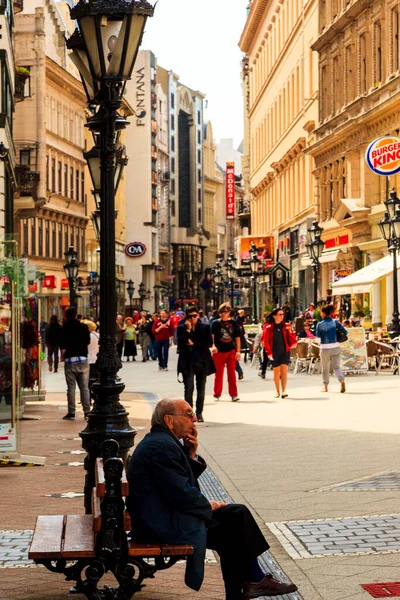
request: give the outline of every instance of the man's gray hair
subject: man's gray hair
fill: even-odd
[[[176,414],[176,408],[175,403],[177,399],[163,399],[158,402],[153,413],[151,421],[151,425],[158,425],[165,426],[164,417],[169,414]]]

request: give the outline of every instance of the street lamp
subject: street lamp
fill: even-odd
[[[400,334],[399,306],[398,299],[398,284],[397,261],[397,254],[400,248],[400,200],[397,196],[394,187],[389,198],[384,203],[387,210],[383,219],[378,222],[382,236],[387,242],[389,252],[393,257],[393,307],[392,322],[390,330],[390,334],[392,338],[397,338]]]
[[[91,513],[91,493],[95,483],[95,460],[100,456],[102,443],[107,439],[115,439],[119,444],[121,458],[126,461],[129,449],[134,444],[135,430],[130,427],[126,410],[121,404],[119,397],[125,387],[117,375],[122,365],[116,350],[116,319],[117,311],[115,217],[115,186],[118,134],[128,123],[120,113],[126,81],[130,79],[142,38],[146,20],[153,15],[154,7],[145,0],[128,0],[111,2],[107,0],[79,0],[70,10],[71,19],[77,23],[77,29],[67,41],[67,48],[71,51],[70,57],[78,69],[87,97],[87,101],[94,113],[85,126],[92,132],[97,147],[94,168],[100,166],[100,188],[94,187],[99,193],[100,209],[100,338],[97,365],[99,379],[93,386],[94,405],[85,430],[81,432],[82,446],[89,453],[84,465],[87,472],[85,487],[85,511]]]
[[[260,262],[258,255],[256,246],[254,242],[251,243],[250,258],[250,266],[252,273],[252,278],[251,276],[253,287],[253,321],[256,322],[257,314],[258,313],[257,308],[257,279],[259,270]]]
[[[312,265],[314,285],[314,307],[317,308],[318,292],[318,284],[319,260],[322,254],[325,244],[321,239],[323,228],[319,226],[318,222],[315,218],[310,228],[308,228],[308,242],[305,244],[309,258],[311,259]]]
[[[64,266],[65,273],[68,280],[69,287],[70,303],[70,307],[76,308],[76,283],[78,274],[79,264],[76,259],[77,259],[77,253],[71,245],[68,250],[64,254],[67,262]]]
[[[127,283],[127,291],[129,299],[130,307],[130,315],[132,318],[132,300],[135,289],[134,284],[134,282],[130,279]]]
[[[140,309],[142,312],[143,308],[143,302],[146,296],[145,284],[142,281],[139,285],[138,291],[140,300]]]
[[[232,307],[234,307],[234,284],[236,277],[236,272],[237,270],[236,265],[235,258],[233,253],[229,253],[228,259],[225,264],[226,273],[229,280],[230,280],[231,296]]]

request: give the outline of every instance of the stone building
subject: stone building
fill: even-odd
[[[64,252],[72,245],[77,252],[80,265],[79,275],[87,276],[85,231],[87,222],[85,183],[85,162],[83,158],[86,97],[77,72],[67,55],[64,38],[73,30],[73,23],[68,19],[67,4],[46,0],[40,8],[36,0],[24,0],[24,10],[15,17],[15,62],[18,67],[23,67],[28,76],[25,83],[24,100],[16,105],[14,127],[14,137],[16,153],[16,169],[19,187],[15,200],[16,228],[20,237],[20,252],[42,275],[37,294],[41,301],[41,313],[47,321],[52,314],[62,317],[62,311],[69,303],[68,283],[65,279],[63,266],[65,262]],[[82,291],[78,308],[86,312],[89,308],[89,291]]]
[[[319,74],[320,102],[318,124],[313,134],[313,142],[308,151],[315,161],[315,200],[326,246],[325,257],[329,261],[322,265],[322,291],[337,279],[337,268],[350,273],[380,258],[387,253],[386,242],[382,239],[377,223],[384,215],[382,200],[388,197],[390,187],[395,187],[399,195],[400,174],[388,178],[377,175],[370,171],[365,161],[365,152],[369,143],[380,136],[400,134],[400,42],[399,38],[400,22],[398,0],[367,1],[359,0],[327,2],[320,0],[318,33],[311,48],[319,54]],[[388,277],[374,286],[373,324],[378,325],[389,321],[392,309],[392,278]],[[370,301],[368,293],[353,298],[353,303],[368,305]],[[387,313],[381,307],[387,307]]]
[[[262,302],[290,300],[296,308],[304,308],[312,295],[312,277],[311,268],[303,263],[306,231],[314,216],[315,206],[312,157],[304,153],[318,120],[318,55],[310,48],[318,35],[318,0],[253,0],[248,7],[248,15],[239,45],[245,55],[243,63],[243,88],[246,111],[246,120],[243,164],[244,188],[251,193],[251,235],[274,236],[275,259],[291,272],[291,278],[287,280],[287,286],[269,290],[269,278],[267,274],[260,278]]]

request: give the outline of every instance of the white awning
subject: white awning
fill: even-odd
[[[325,263],[336,262],[339,256],[339,254],[342,250],[339,248],[331,251],[323,252],[319,260],[320,263]]]
[[[393,257],[388,255],[379,260],[332,284],[333,293],[337,295],[365,293],[371,292],[374,284],[392,272],[393,268]]]

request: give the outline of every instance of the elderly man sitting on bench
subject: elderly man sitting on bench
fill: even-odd
[[[204,561],[206,548],[211,548],[219,553],[226,592],[226,600],[245,600],[266,596],[277,596],[295,592],[298,588],[293,584],[283,583],[262,572],[257,559],[269,546],[249,510],[243,505],[210,501],[201,493],[197,479],[206,468],[206,463],[197,453],[198,443],[197,439],[196,416],[187,402],[180,399],[159,401],[152,416],[151,430],[138,445],[130,461],[127,475],[130,493],[127,503],[132,522],[132,539],[137,542],[152,541],[170,544],[191,544],[194,548],[194,554],[188,557],[185,576],[185,584],[196,591],[200,589],[204,575]]]

